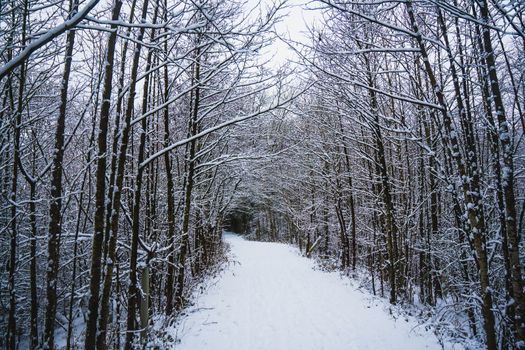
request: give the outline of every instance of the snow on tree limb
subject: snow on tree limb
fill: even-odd
[[[85,7],[77,12],[72,18],[53,28],[28,45],[27,45],[25,49],[0,68],[0,80],[2,79],[14,69],[20,65],[28,59],[32,53],[48,43],[68,30],[72,29],[85,18],[92,9],[98,4],[99,0],[91,0]]]

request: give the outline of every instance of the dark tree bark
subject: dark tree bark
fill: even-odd
[[[138,164],[137,174],[135,180],[135,190],[133,200],[131,249],[130,256],[130,283],[128,289],[128,299],[127,330],[125,344],[125,350],[131,350],[136,329],[136,311],[137,305],[140,299],[137,278],[138,244],[139,244],[141,223],[140,221],[141,197],[142,191],[143,175],[146,168],[141,165],[146,156],[146,144],[147,122],[147,118],[142,118],[141,124],[138,159]],[[151,74],[148,74],[145,78],[143,90],[142,111],[143,116],[147,112],[148,106]],[[138,43],[135,50],[134,65],[134,69],[138,68],[138,64],[140,57],[140,47]],[[143,22],[146,18],[148,9],[149,1],[145,0],[143,4],[142,15]],[[146,71],[150,71],[152,55],[152,49],[149,49],[146,66]],[[128,101],[128,108],[133,108],[133,103],[134,99],[130,98]],[[156,34],[152,30],[152,38]],[[141,32],[140,39],[142,39],[143,32]]]
[[[124,122],[121,129],[120,124],[121,117],[123,113],[123,102],[125,95],[123,92],[124,88],[124,80],[126,76],[127,52],[128,52],[129,40],[125,40],[123,44],[120,63],[117,95],[113,141],[111,153],[111,162],[109,184],[108,199],[106,207],[106,218],[103,261],[106,268],[109,247],[111,238],[113,214],[115,216],[115,209],[120,210],[120,203],[114,204],[114,198],[116,193],[122,191],[115,182],[118,176],[119,153],[119,137],[121,138],[121,143],[127,145],[129,137],[129,123]],[[132,0],[130,14],[130,21],[134,20],[135,16],[136,0]],[[132,27],[129,27],[125,35],[130,38]],[[141,28],[138,33],[142,32],[145,28]],[[129,85],[134,84],[132,79]],[[117,217],[119,216],[117,212]]]
[[[121,203],[121,199],[126,168],[126,160],[129,142],[131,127],[131,119],[133,115],[138,71],[140,60],[140,55],[145,29],[143,26],[139,31],[137,38],[137,43],[135,47],[130,75],[130,85],[125,114],[125,118],[122,126],[116,173],[115,175],[110,212],[107,216],[110,220],[109,224],[111,233],[107,248],[106,271],[104,278],[103,288],[101,300],[101,310],[98,328],[97,345],[97,350],[102,350],[106,348],[106,337],[108,325],[110,299],[113,279],[113,269],[115,265]],[[143,22],[146,20],[147,14],[148,1],[146,1],[143,6],[141,17]],[[123,67],[121,67],[121,74],[123,74]],[[123,87],[119,87],[120,92]],[[135,0],[132,5],[134,8]],[[113,142],[117,143],[117,139]]]
[[[380,125],[377,97],[374,89],[369,89],[370,102],[374,120],[371,122],[372,134],[373,132],[376,151],[377,163],[382,191],[382,196],[385,212],[387,236],[386,238],[387,242],[388,265],[390,288],[390,303],[395,304],[397,301],[398,258],[396,241],[398,233],[398,228],[395,219],[395,212],[390,187],[390,182],[387,168],[383,138]],[[368,80],[370,88],[375,86],[371,73],[369,73]]]
[[[484,26],[482,30],[483,49],[490,88],[492,95],[496,117],[498,125],[499,140],[501,144],[503,161],[502,180],[503,195],[505,204],[506,232],[508,244],[508,252],[510,263],[510,270],[511,282],[515,304],[516,346],[520,349],[525,349],[525,294],[523,290],[524,284],[521,269],[521,265],[519,253],[519,233],[517,227],[516,200],[514,185],[514,163],[513,156],[514,154],[511,136],[500,88],[491,36],[491,32],[488,26]],[[490,18],[487,0],[477,0],[480,12],[481,21],[488,25],[490,22]]]
[[[341,134],[343,138],[343,143],[342,147],[344,152],[346,169],[348,182],[348,204],[350,212],[351,222],[351,262],[352,270],[355,271],[357,262],[357,242],[356,221],[355,202],[352,176],[350,158],[348,148],[344,142],[345,131],[344,130],[341,117],[339,117],[339,123]]]
[[[184,305],[184,287],[186,258],[189,242],[189,227],[191,211],[191,205],[195,166],[195,153],[197,140],[192,140],[188,146],[187,158],[188,166],[186,177],[186,184],[184,196],[184,207],[180,249],[178,261],[178,271],[175,295],[175,310],[181,310]],[[197,86],[193,93],[191,116],[189,126],[189,137],[193,136],[197,134],[198,126],[198,121],[200,102],[200,86]],[[195,53],[196,59],[194,71],[194,82],[200,82],[200,63],[201,57],[198,42],[197,43],[197,49]]]
[[[113,85],[113,70],[115,53],[115,49],[117,38],[117,25],[111,25],[113,30],[109,36],[106,52],[106,63],[102,97],[102,105],[100,115],[97,143],[98,147],[96,173],[95,208],[93,241],[91,265],[90,290],[88,308],[88,317],[86,325],[85,349],[94,349],[96,344],[100,285],[101,277],[102,249],[104,234],[104,217],[106,193],[106,180],[105,176],[106,166],[107,140],[110,110],[110,102]],[[116,21],[119,19],[122,2],[119,0],[114,0],[112,12],[112,20]]]
[[[62,231],[61,223],[62,207],[62,187],[63,161],[65,149],[64,142],[65,126],[69,84],[72,62],[72,58],[75,39],[75,30],[70,30],[67,34],[66,43],[65,64],[62,78],[62,82],[60,96],[60,104],[55,135],[53,162],[51,173],[51,189],[50,193],[51,199],[49,213],[48,254],[47,279],[46,289],[47,293],[47,302],[44,335],[44,345],[47,349],[52,350],[55,348],[54,338],[55,328],[55,319],[57,304],[57,291],[58,275],[60,256],[60,238]],[[78,2],[73,0],[70,5],[70,17],[74,17],[78,10]]]
[[[175,224],[175,205],[174,186],[171,157],[169,152],[164,153],[164,159],[167,182],[167,210],[169,250],[167,272],[165,291],[165,296],[166,300],[165,311],[166,315],[171,315],[173,311],[173,291],[175,276]],[[170,142],[169,108],[165,107],[163,112],[164,132],[164,147],[168,147]],[[168,69],[166,65],[163,71],[164,89],[164,100],[167,101],[169,96],[169,88]],[[165,48],[167,51],[167,41],[165,44]]]
[[[465,200],[465,211],[468,218],[471,229],[469,233],[469,238],[473,246],[478,266],[481,292],[483,303],[482,307],[487,346],[488,350],[496,350],[497,346],[494,314],[492,309],[493,303],[490,287],[488,261],[486,247],[486,229],[483,215],[479,208],[480,203],[477,199],[480,194],[470,190],[468,170],[463,159],[461,159],[460,150],[457,134],[454,130],[448,108],[442,88],[438,83],[432,67],[430,64],[429,57],[417,24],[413,7],[412,2],[408,1],[406,6],[411,26],[415,34],[414,38],[419,46],[421,56],[422,56],[426,73],[432,88],[441,108],[441,112],[446,135],[444,141],[445,145],[450,145],[459,175],[462,180],[462,189]],[[467,146],[475,147],[475,143]],[[475,151],[469,149],[469,154]]]

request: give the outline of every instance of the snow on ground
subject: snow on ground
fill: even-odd
[[[329,350],[405,350],[442,349],[434,335],[418,326],[414,320],[402,318],[395,320],[382,308],[370,304],[370,298],[365,294],[346,284],[337,273],[328,273],[313,269],[315,264],[309,259],[299,256],[295,248],[282,244],[247,241],[235,235],[226,234],[225,239],[230,245],[233,258],[236,262],[202,295],[197,298],[196,303],[179,323],[175,336],[181,340],[173,347],[178,350],[202,350],[207,349],[226,350]]]

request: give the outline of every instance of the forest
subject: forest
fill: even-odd
[[[192,304],[195,291],[227,265],[229,247],[223,241],[223,230],[235,231],[250,240],[290,244],[325,271],[337,271],[401,312],[428,324],[439,339],[460,344],[465,349],[525,349],[525,247],[522,237],[525,231],[525,3],[518,0],[68,0],[4,0],[0,4],[0,349],[173,349],[174,339],[169,332]],[[315,17],[298,37],[278,29],[290,20],[290,9],[298,6]],[[276,62],[277,54],[285,54],[285,63]]]

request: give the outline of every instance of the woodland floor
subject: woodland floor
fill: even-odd
[[[212,349],[217,350],[254,350],[258,349],[275,350],[329,350],[392,350],[401,349],[406,350],[443,349],[434,335],[417,325],[416,321],[405,317],[395,318],[388,314],[387,306],[342,278],[336,273],[328,273],[315,269],[315,264],[312,260],[301,257],[295,248],[282,244],[247,241],[235,235],[226,234],[225,239],[231,246],[231,258],[234,262],[212,285],[196,298],[195,303],[178,325],[176,337],[181,341],[176,344],[175,349],[190,350]]]

